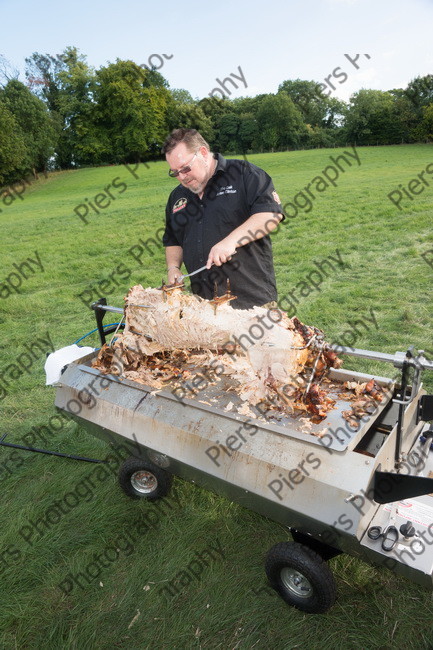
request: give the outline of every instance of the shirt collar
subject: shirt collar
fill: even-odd
[[[227,166],[227,160],[220,154],[215,152],[214,157],[217,161],[217,164],[214,175],[219,171],[225,171]]]

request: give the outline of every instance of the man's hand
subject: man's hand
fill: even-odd
[[[231,259],[231,256],[235,254],[236,250],[236,245],[232,243],[231,239],[226,238],[212,247],[209,254],[206,266],[209,270],[213,264],[219,266]]]
[[[181,270],[177,268],[173,267],[171,267],[168,271],[168,278],[167,282],[169,285],[175,283],[177,278],[179,278],[182,274]]]

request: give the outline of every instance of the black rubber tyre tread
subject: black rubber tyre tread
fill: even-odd
[[[325,613],[336,601],[336,585],[331,570],[321,556],[306,546],[295,542],[280,542],[271,548],[266,556],[265,570],[271,585],[285,602],[307,613]],[[285,567],[294,568],[307,578],[313,588],[313,593],[311,597],[307,598],[298,597],[287,589],[281,579],[280,572]]]
[[[134,499],[145,499],[149,501],[154,501],[163,497],[167,496],[171,487],[173,476],[165,470],[146,460],[131,456],[122,465],[119,471],[118,478],[120,486],[127,496]],[[152,492],[145,494],[138,492],[131,483],[131,478],[134,473],[141,470],[144,470],[152,473],[157,478],[157,486]]]

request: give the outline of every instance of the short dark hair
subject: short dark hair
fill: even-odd
[[[170,153],[179,143],[183,142],[189,150],[196,150],[203,146],[207,148],[210,152],[210,147],[209,145],[196,129],[179,128],[172,131],[166,139],[162,147],[161,152],[164,154]]]

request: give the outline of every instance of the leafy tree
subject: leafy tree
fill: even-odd
[[[167,108],[167,131],[177,128],[193,128],[198,130],[207,141],[211,142],[214,138],[214,133],[211,118],[206,115],[203,109],[192,97],[189,92],[183,89],[174,89],[170,91],[170,99]]]
[[[35,52],[32,56],[26,59],[26,75],[29,88],[40,98],[44,100],[60,133],[60,137],[56,153],[58,167],[69,167],[73,164],[79,164],[97,162],[97,157],[96,153],[100,147],[93,129],[92,100],[92,84],[94,80],[94,71],[87,65],[85,56],[80,54],[76,47],[67,47],[62,53],[55,56]]]
[[[232,103],[229,99],[214,97],[206,97],[198,101],[198,105],[202,108],[203,112],[217,122],[225,113],[231,112],[232,108]]]
[[[207,97],[196,101],[186,89],[169,89],[168,82],[157,69],[118,59],[95,72],[75,47],[69,47],[56,56],[34,52],[26,61],[27,82],[33,93],[45,102],[51,114],[51,119],[45,123],[46,116],[36,104],[24,110],[23,106],[30,101],[17,86],[9,86],[20,96],[17,125],[23,129],[27,155],[24,165],[40,166],[47,157],[54,129],[60,133],[56,154],[60,166],[136,161],[152,155],[159,156],[161,144],[168,131],[178,127],[197,128],[214,149],[231,153],[279,149],[301,146],[329,146],[350,141],[360,144],[383,144],[431,138],[431,106],[433,102],[433,75],[414,78],[405,90],[397,89],[386,92],[364,89],[353,95],[348,105],[334,97],[324,95],[318,82],[298,79],[282,81],[276,95],[269,94],[234,99]],[[2,77],[9,83],[13,74],[5,59],[0,54],[0,82]],[[40,120],[39,134],[34,126]]]
[[[246,153],[253,150],[257,147],[258,139],[258,124],[254,114],[246,112],[247,113],[240,113],[239,118],[240,121],[238,134],[239,152]]]
[[[104,134],[96,127],[96,105],[94,98],[96,91],[96,79],[94,70],[87,64],[85,56],[79,55],[77,48],[68,48],[61,56],[65,66],[57,73],[56,81],[58,85],[57,110],[62,122],[62,131],[58,151],[58,162],[61,167],[68,167],[72,165],[99,164],[107,150]]]
[[[257,115],[258,111],[263,100],[269,96],[266,94],[260,94],[254,97],[243,97],[237,98],[231,101],[231,108],[230,110],[235,112],[240,115],[241,114],[250,114]]]
[[[166,120],[167,106],[169,102],[169,91],[164,87],[151,85],[151,71],[142,68],[131,61],[118,60],[96,72],[95,102],[97,103],[97,124],[104,132],[110,147],[110,158],[116,161],[138,161],[147,155],[158,152],[167,131]]]
[[[259,150],[261,146],[259,135],[257,116],[259,111],[260,106],[264,99],[269,96],[265,94],[261,94],[254,97],[243,97],[237,98],[232,101],[232,109],[239,117],[238,146],[237,151],[245,153]]]
[[[401,141],[401,130],[395,120],[394,98],[391,93],[377,90],[369,90],[363,89],[351,96],[345,122],[347,137],[349,141],[364,145],[397,143]]]
[[[423,107],[422,112],[422,119],[418,126],[413,130],[413,137],[418,141],[424,141],[433,142],[433,102],[428,105]]]
[[[308,124],[306,125],[307,131],[307,138],[305,141],[306,146],[310,148],[333,147],[338,141],[335,129],[327,129],[316,126],[315,128]]]
[[[57,153],[58,163],[60,167],[137,159],[151,152],[159,152],[161,142],[166,133],[166,113],[169,96],[168,83],[158,71],[137,65],[130,61],[117,61],[95,72],[86,62],[86,58],[74,47],[68,47],[62,54],[54,56],[35,53],[27,60],[26,76],[31,89],[46,102],[61,130],[61,135]]]
[[[393,110],[395,122],[395,129],[399,142],[411,142],[417,139],[415,134],[415,130],[420,120],[412,103],[404,93],[400,95],[394,96],[394,105]]]
[[[53,120],[44,103],[39,99],[20,81],[13,79],[0,91],[0,99],[7,108],[13,114],[25,146],[25,153],[20,166],[20,171],[22,175],[32,169],[34,173],[46,168],[47,163],[54,153],[54,149],[58,136]]]
[[[404,92],[407,97],[414,107],[418,115],[421,116],[422,108],[433,102],[433,75],[430,74],[423,77],[417,77],[410,82]]]
[[[306,134],[306,129],[301,112],[297,109],[292,100],[286,93],[279,93],[276,95],[269,94],[261,102],[257,115],[259,143],[262,149],[267,150],[279,149],[299,146]]]
[[[61,70],[66,66],[62,55],[53,56],[48,54],[44,55],[36,52],[29,57],[25,59],[26,65],[25,75],[27,79],[27,83],[31,91],[47,103],[49,110],[53,112],[58,110],[58,96],[59,92],[58,75]],[[76,48],[66,48],[65,53],[70,50]]]
[[[233,112],[222,115],[219,126],[218,143],[218,151],[234,153],[238,152],[240,148],[239,139],[239,132],[241,121],[238,115]]]
[[[191,105],[195,103],[193,98],[190,93],[190,92],[184,89],[171,89],[170,92],[172,98],[175,103]]]
[[[297,79],[295,80],[287,80],[281,83],[278,89],[279,93],[284,92],[289,96],[295,105],[300,111],[306,124],[313,126],[323,126],[328,113],[328,109],[329,99],[320,91],[320,84],[314,81],[309,81]]]
[[[145,75],[143,83],[144,87],[148,88],[152,87],[157,88],[169,88],[169,85],[167,81],[163,76],[163,75],[153,68],[144,68],[147,70],[147,74]]]
[[[4,102],[0,99],[0,130],[1,134],[0,143],[0,186],[17,179],[17,170],[21,169],[24,163],[26,154],[26,149],[22,133],[13,115],[8,109]]]
[[[338,99],[334,97],[328,97],[326,103],[326,111],[325,116],[322,122],[322,126],[327,129],[332,130],[338,129],[344,121],[344,117],[347,111],[347,106],[345,102]]]
[[[212,131],[212,135],[208,141],[212,149],[217,150],[219,149],[219,136],[222,118],[226,114],[232,112],[232,103],[229,99],[213,97],[207,97],[198,101],[197,105],[203,112],[210,122],[210,126]]]

